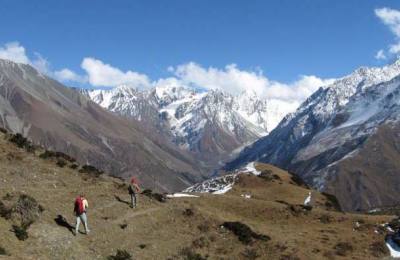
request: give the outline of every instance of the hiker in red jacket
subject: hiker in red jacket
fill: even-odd
[[[86,198],[85,199],[83,193],[76,198],[74,208],[74,212],[76,216],[76,223],[74,235],[76,235],[78,232],[81,221],[83,222],[85,230],[85,232],[87,235],[90,231],[88,227],[87,216],[86,214],[88,206],[88,202]]]
[[[137,200],[136,193],[138,193],[140,192],[140,188],[137,181],[135,177],[132,177],[130,182],[128,190],[131,197],[131,208],[136,208]]]

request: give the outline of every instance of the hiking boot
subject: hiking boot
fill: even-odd
[[[84,234],[88,235],[90,232],[90,230],[88,230],[84,232],[86,233]]]

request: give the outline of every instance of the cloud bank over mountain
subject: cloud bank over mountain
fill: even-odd
[[[170,77],[153,80],[144,74],[133,70],[124,71],[97,58],[91,57],[83,57],[80,67],[84,73],[80,74],[68,68],[64,68],[59,70],[52,70],[50,63],[38,53],[35,53],[33,58],[29,57],[24,46],[17,42],[10,42],[0,47],[0,58],[31,65],[38,69],[42,73],[68,84],[84,84],[89,87],[96,88],[112,88],[121,85],[127,85],[135,88],[144,89],[151,88],[164,81],[175,81],[176,84],[209,90],[214,89],[220,89],[232,94],[236,95],[246,91],[254,92],[261,96],[274,101],[288,103],[287,105],[292,107],[297,106],[303,101],[312,93],[320,87],[331,83],[333,79],[322,79],[314,75],[300,75],[296,81],[289,83],[284,83],[272,80],[265,76],[263,71],[259,70],[246,70],[242,69],[236,64],[229,64],[222,68],[211,67],[205,67],[194,62],[190,62],[167,68],[168,72],[172,74]]]

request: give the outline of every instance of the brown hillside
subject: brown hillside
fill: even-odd
[[[259,164],[257,168],[267,174],[266,178],[242,174],[233,189],[225,195],[200,194],[200,198],[182,198],[168,199],[164,204],[140,194],[138,208],[133,210],[127,206],[128,197],[126,187],[121,180],[102,175],[98,177],[69,168],[73,164],[69,162],[61,168],[55,159],[42,159],[37,156],[44,151],[29,153],[6,140],[0,133],[0,200],[6,205],[14,201],[22,194],[28,195],[36,200],[44,210],[39,217],[28,229],[28,238],[23,241],[17,239],[11,226],[19,223],[18,217],[5,218],[0,216],[0,247],[4,248],[10,259],[104,259],[110,255],[115,255],[118,249],[125,250],[136,259],[378,259],[388,254],[383,243],[385,234],[374,233],[379,224],[388,221],[392,217],[348,214],[334,211],[331,200],[313,190],[313,203],[314,207],[311,211],[301,206],[309,191],[306,187],[300,185],[287,173],[272,166]],[[59,214],[65,218],[69,224],[74,225],[74,218],[72,214],[74,197],[81,191],[85,193],[90,205],[88,214],[91,231],[89,235],[79,234],[75,238],[68,228],[58,225],[55,220]],[[240,225],[225,222],[240,222],[250,227],[251,231]],[[251,194],[251,198],[247,199],[240,195]]]
[[[132,174],[139,175],[143,182],[154,185],[158,190],[167,191],[173,191],[180,190],[202,179],[202,175],[196,162],[188,153],[184,153],[173,144],[154,131],[144,128],[137,122],[123,118],[105,110],[82,95],[76,90],[65,86],[56,81],[41,74],[31,66],[0,59],[0,126],[5,128],[14,133],[20,133],[28,137],[34,142],[49,149],[66,153],[76,158],[82,164],[88,163],[106,171],[113,176],[126,177]]]

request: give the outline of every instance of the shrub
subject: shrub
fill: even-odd
[[[240,222],[224,222],[222,226],[233,232],[243,244],[247,244],[251,243],[254,239],[267,241],[270,240],[270,237],[266,235],[258,234],[251,230],[251,228],[245,224],[244,224]]]
[[[277,175],[275,173],[274,175],[272,170],[267,169],[267,170],[262,171],[258,176],[259,177],[265,180],[265,181],[280,180],[282,179]]]
[[[162,194],[158,193],[153,193],[152,190],[148,189],[144,189],[146,190],[143,190],[142,194],[152,199],[154,199],[160,202],[166,202],[166,196]]]
[[[6,219],[10,219],[11,218],[11,214],[12,210],[5,205],[1,200],[0,203],[0,216]]]
[[[0,255],[7,255],[7,251],[2,247],[0,245]]]
[[[1,127],[0,128],[0,132],[4,134],[7,134],[8,132],[5,128]]]
[[[43,159],[57,158],[55,159],[62,159],[69,162],[73,163],[76,162],[76,159],[62,152],[55,152],[48,150],[47,150],[38,156]]]
[[[121,229],[123,229],[127,228],[128,224],[126,223],[121,224],[119,225]]]
[[[15,225],[12,225],[13,231],[18,239],[22,241],[26,240],[28,238],[28,234],[27,230],[28,226],[23,225],[19,226]]]
[[[37,220],[40,215],[40,213],[44,210],[34,198],[28,195],[24,194],[21,194],[15,206],[13,211],[19,215],[21,222],[21,226],[27,226],[27,227],[35,221]]]
[[[301,214],[307,214],[312,210],[312,206],[306,205],[288,205],[288,207],[293,216],[299,216]]]
[[[70,168],[75,170],[76,169],[80,166],[79,165],[75,163],[74,163],[69,166]]]
[[[195,252],[190,248],[189,247],[185,247],[180,251],[180,255],[186,260],[205,260],[208,259],[199,254]]]
[[[56,163],[58,167],[59,166],[61,168],[62,168],[68,163],[63,159],[59,158]]]
[[[61,158],[67,161],[72,163],[77,161],[76,160],[76,159],[62,152],[55,152],[56,159],[57,158]]]
[[[107,260],[131,260],[133,259],[130,253],[125,250],[122,250],[118,249],[116,255],[114,256],[108,256]]]
[[[102,173],[103,175],[103,171],[102,171],[91,165],[84,165],[79,171],[80,173],[84,173],[89,174],[89,175],[95,177],[99,177]]]
[[[184,216],[190,217],[194,215],[194,213],[193,209],[188,208],[184,210],[183,213]]]
[[[11,135],[10,139],[8,140],[18,146],[19,148],[23,148],[29,152],[33,152],[35,149],[35,148],[31,142],[26,138],[21,135],[23,134],[18,133],[17,134]]]
[[[46,151],[40,154],[39,157],[43,159],[48,159],[54,157],[55,153],[51,151],[47,150]]]
[[[342,256],[346,256],[348,252],[353,250],[353,248],[351,244],[347,242],[339,242],[339,243],[335,245],[334,249],[337,250],[334,252],[338,255]]]

